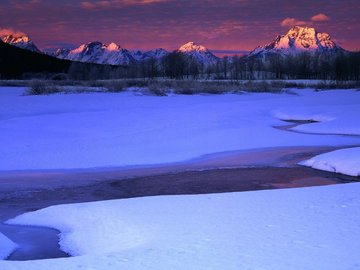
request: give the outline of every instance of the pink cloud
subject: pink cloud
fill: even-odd
[[[24,33],[20,31],[16,31],[10,28],[0,28],[0,36],[11,35],[16,36],[20,36],[25,35]]]
[[[329,21],[330,19],[331,18],[323,13],[318,13],[320,14],[317,14],[312,17],[311,16],[311,21],[318,21],[316,22],[323,21]]]
[[[104,9],[118,7],[124,6],[139,5],[144,5],[156,3],[160,2],[164,2],[166,0],[109,0],[105,1],[85,1],[81,2],[81,7],[85,9]]]
[[[108,8],[112,6],[113,2],[114,1],[99,1],[95,2],[83,1],[85,2],[81,2],[81,6],[86,9],[91,9],[104,8]]]
[[[285,27],[286,25],[286,27],[293,26],[299,26],[306,25],[307,23],[307,22],[288,17],[289,18],[285,18],[281,23],[281,26]]]
[[[83,2],[81,2],[81,7],[85,9],[91,9],[96,8],[96,5],[94,3],[85,1]]]
[[[240,22],[236,21],[225,21],[223,22],[217,26],[211,29],[211,31],[208,30],[204,30],[198,31],[198,34],[204,37],[211,39],[215,39],[215,38],[227,36],[238,33],[248,28],[247,27],[246,25]]]

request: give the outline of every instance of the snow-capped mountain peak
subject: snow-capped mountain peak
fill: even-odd
[[[332,51],[343,50],[332,41],[330,35],[327,33],[322,33],[318,32],[315,28],[309,27],[294,26],[285,34],[279,36],[273,41],[267,45],[258,47],[249,54],[252,55],[261,55],[269,53],[280,53],[286,55],[292,54],[305,51],[312,52],[321,51],[319,52],[328,51]]]
[[[199,45],[193,42],[188,42],[180,47],[177,51],[183,53],[188,56],[192,59],[199,63],[203,63],[206,66],[215,64],[218,60],[218,58],[214,55],[205,47],[201,45]]]
[[[116,51],[120,49],[121,47],[121,46],[113,42],[111,43],[105,48],[109,51]]]
[[[75,61],[96,63],[100,64],[121,65],[128,64],[135,61],[135,60],[129,51],[120,47],[117,43],[111,43],[108,45],[101,43],[103,42],[96,41],[81,45],[77,48],[72,50],[61,49],[56,52],[56,57]]]
[[[8,34],[10,35],[5,35],[0,37],[1,41],[20,48],[29,50],[31,51],[40,52],[40,51],[35,45],[33,42],[27,35],[23,34],[22,35]]]
[[[207,48],[201,45],[199,45],[191,41],[181,46],[178,50],[178,51],[186,53],[187,52],[195,52],[193,51],[202,52],[207,52],[208,50]]]

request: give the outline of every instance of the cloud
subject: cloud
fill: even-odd
[[[25,35],[24,33],[20,31],[16,31],[10,28],[0,28],[0,36],[11,35],[16,36],[20,36]]]
[[[331,18],[325,14],[324,13],[320,13],[313,16],[307,21],[299,20],[295,18],[289,17],[288,17],[281,21],[281,26],[285,27],[300,26],[309,25],[313,25],[314,22],[318,22],[329,21]]]
[[[317,14],[312,17],[311,16],[311,21],[318,22],[325,21],[329,21],[330,19],[331,18],[323,13],[318,13],[320,14]]]
[[[83,1],[85,2],[81,2],[81,7],[85,9],[92,9],[105,8],[111,5],[110,2],[111,1],[101,1],[95,2]]]
[[[124,6],[141,5],[145,5],[157,3],[161,2],[165,2],[165,0],[104,0],[100,1],[84,1],[80,3],[81,7],[85,9],[102,9],[115,8]]]
[[[41,4],[42,0],[33,0],[23,1],[15,0],[11,0],[10,2],[13,7],[17,9],[22,9],[26,10],[27,9],[31,9]]]
[[[287,17],[289,18],[285,18],[281,23],[281,26],[285,27],[286,25],[286,27],[291,26],[299,26],[306,25],[307,23],[306,21],[296,20],[298,19]]]
[[[213,27],[210,28],[212,29],[203,29],[199,31],[198,32],[199,35],[210,39],[215,39],[215,38],[227,36],[238,33],[240,31],[247,29],[247,26],[246,26],[240,22],[236,21],[225,21],[220,24],[220,25]],[[196,28],[196,25],[193,27]]]

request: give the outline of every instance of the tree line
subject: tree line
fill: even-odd
[[[144,77],[149,78],[164,77],[176,79],[182,79],[187,78],[194,79],[203,78],[201,79],[238,80],[275,79],[309,79],[332,80],[360,80],[360,52],[314,53],[305,52],[297,54],[286,56],[278,54],[267,55],[266,57],[248,56],[242,56],[226,57],[219,59],[217,63],[212,65],[204,65],[204,63],[200,63],[180,52],[174,51],[160,60],[152,59],[139,63],[132,64],[122,71],[121,77],[143,78]]]
[[[340,52],[333,53],[335,52],[313,53],[305,52],[293,55],[283,56],[279,54],[268,55],[267,57],[235,57],[230,66],[230,75],[232,79],[244,79],[248,80],[255,79],[310,79],[333,80],[359,80],[360,76],[360,52]]]

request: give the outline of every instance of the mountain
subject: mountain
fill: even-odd
[[[201,45],[198,45],[193,42],[188,42],[180,47],[177,51],[183,53],[188,56],[192,59],[196,61],[198,63],[202,63],[206,66],[216,64],[219,59],[218,57],[217,57],[213,54],[205,47]]]
[[[164,49],[160,48],[159,48],[143,52],[139,50],[135,50],[131,51],[131,54],[136,61],[139,62],[146,61],[150,59],[153,59],[160,60],[169,53],[169,52]]]
[[[315,29],[310,27],[306,27],[294,26],[284,35],[280,35],[275,38],[272,42],[264,46],[258,47],[249,54],[249,56],[265,56],[270,54],[292,55],[303,52],[334,52],[343,51],[343,49],[334,42],[331,39],[330,35],[327,33],[320,33]]]
[[[134,59],[134,60],[138,61],[142,61],[144,56],[144,53],[142,51],[138,50],[133,50],[129,52],[131,53],[131,55]]]
[[[61,59],[65,59],[75,61],[93,63],[101,64],[120,65],[127,65],[135,61],[134,57],[133,57],[131,52],[125,49],[114,43],[110,43],[108,46],[100,42],[92,42],[90,43],[81,45],[77,48],[72,50],[66,49],[60,49],[55,52],[55,56]]]
[[[3,42],[20,48],[25,49],[36,52],[40,52],[40,51],[30,39],[27,35],[18,35],[8,34],[10,35],[5,35],[0,37],[1,41],[3,41]]]
[[[143,60],[146,60],[152,58],[159,60],[161,59],[169,53],[169,52],[162,48],[158,48],[156,49],[155,49],[148,51],[144,53],[143,54]]]

